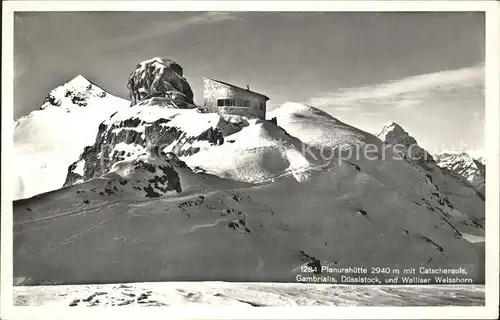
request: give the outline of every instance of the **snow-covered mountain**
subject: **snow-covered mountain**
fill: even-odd
[[[57,189],[63,185],[67,173],[66,169],[82,151],[85,146],[93,143],[100,123],[122,107],[128,107],[129,101],[111,95],[85,78],[80,75],[70,81],[52,90],[40,108],[15,121],[14,130],[14,144],[17,184],[14,190],[14,198],[17,199],[30,197],[37,194]]]
[[[439,211],[450,218],[459,220],[458,225],[464,226],[470,223],[462,220],[472,218],[474,224],[483,225],[484,215],[484,200],[476,194],[474,189],[451,176],[444,176],[430,155],[426,160],[428,152],[418,146],[415,140],[411,137],[400,127],[394,124],[383,128],[380,138],[346,124],[313,107],[294,103],[287,103],[269,113],[269,117],[276,117],[278,124],[290,134],[298,138],[306,145],[312,145],[319,149],[323,159],[331,159],[335,162],[344,162],[352,164],[361,171],[369,174],[378,179],[381,183],[406,197]],[[403,156],[411,153],[415,160]],[[391,146],[398,144],[395,149]]]
[[[391,149],[402,155],[403,159],[421,173],[436,188],[433,192],[444,196],[444,200],[450,207],[454,209],[454,214],[464,214],[473,218],[475,222],[484,225],[485,210],[484,195],[473,187],[471,184],[464,180],[439,167],[435,159],[424,149],[419,146],[415,139],[408,134],[405,130],[395,123],[392,123],[383,127],[381,133],[377,135],[383,140],[386,145],[391,146]]]
[[[414,137],[413,137],[400,126],[396,123],[392,122],[382,128],[381,132],[377,135],[384,143],[388,145],[395,146],[399,145],[399,150],[408,157],[415,163],[417,163],[421,166],[430,169],[434,167],[434,163],[435,161],[431,154],[430,154],[424,149],[420,147]]]
[[[79,107],[84,107],[90,105],[95,105],[96,101],[91,101],[97,98],[103,98],[110,95],[101,88],[97,86],[81,75],[78,76],[66,83],[50,91],[42,106],[39,108],[42,110],[49,108],[60,108],[70,110]],[[116,98],[115,96],[110,98]]]
[[[442,168],[448,172],[466,180],[479,191],[484,195],[486,171],[485,160],[481,157],[476,159],[466,152],[454,153],[448,152],[436,155],[437,164]]]
[[[115,111],[104,122],[96,122],[94,140],[68,164],[65,188],[14,202],[14,276],[24,284],[163,281],[178,280],[272,281],[293,282],[302,265],[407,267],[414,266],[439,267],[467,265],[470,277],[477,281],[484,280],[482,269],[484,255],[474,242],[484,238],[484,198],[479,197],[470,185],[443,171],[433,160],[421,158],[426,150],[414,148],[420,158],[402,157],[414,141],[396,124],[384,129],[380,138],[351,126],[314,107],[295,103],[287,103],[267,114],[273,121],[241,116],[231,116],[205,112],[190,105],[179,105],[171,94],[156,93],[170,78],[164,74],[179,73],[174,64],[160,64],[154,59],[148,61],[158,67],[158,72],[144,73],[144,64],[139,64],[133,74],[145,78],[137,92],[155,92]],[[399,143],[403,146],[397,149],[389,147]]]

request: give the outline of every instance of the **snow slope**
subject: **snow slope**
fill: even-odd
[[[328,114],[311,106],[294,103],[287,103],[267,114],[271,117],[276,117],[278,125],[305,143],[314,146],[320,150],[319,162],[328,161],[337,164],[348,163],[361,172],[371,175],[387,188],[400,194],[413,203],[429,207],[440,212],[449,220],[453,220],[460,232],[483,235],[485,230],[480,231],[484,222],[484,200],[477,196],[473,189],[452,177],[443,177],[435,163],[429,172],[422,168],[422,162],[404,159],[399,149],[390,146],[396,142],[395,138],[405,146],[407,152],[409,142],[414,141],[401,129],[395,135],[387,133],[394,131],[395,127],[386,128],[385,134],[380,136],[385,139],[387,135],[393,139],[385,143],[377,137],[342,122]],[[426,151],[422,149],[418,150],[418,145],[411,150],[418,155]]]
[[[227,142],[219,146],[208,148],[201,147],[200,152],[185,158],[187,164],[191,166],[197,166],[212,174],[229,179],[254,183],[261,183],[275,180],[286,175],[292,176],[298,181],[308,180],[310,169],[320,162],[302,152],[302,142],[298,139],[289,135],[281,128],[267,121],[251,119],[248,124],[239,131],[226,137]]]
[[[44,192],[60,188],[65,180],[68,166],[77,158],[85,146],[93,143],[100,123],[121,108],[128,107],[129,101],[111,95],[90,82],[82,76],[78,76],[69,82],[52,90],[40,110],[36,110],[19,119],[15,122],[14,137],[15,165],[18,184],[14,193],[14,199],[26,198]]]
[[[383,184],[375,177],[346,162],[311,171],[309,179],[301,182],[290,176],[269,184],[251,186],[192,171],[172,155],[147,154],[117,164],[104,176],[29,199],[18,201],[14,204],[14,277],[23,284],[136,282],[147,281],[256,281],[293,282],[302,265],[314,263],[331,266],[381,266],[402,267],[406,266],[447,267],[466,266],[472,279],[481,282],[483,278],[481,270],[482,258],[474,244],[470,243],[457,231],[453,221],[442,212],[409,199],[397,189]]]
[[[285,129],[290,135],[300,138],[305,143],[320,148],[340,148],[338,149],[348,148],[353,145],[365,146],[368,143],[376,143],[377,139],[371,135],[363,131],[344,123],[325,112],[314,107],[298,103],[289,102],[267,113],[268,119],[277,118],[277,125]]]

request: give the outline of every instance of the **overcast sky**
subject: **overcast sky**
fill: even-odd
[[[15,119],[39,107],[51,89],[81,74],[111,93],[127,98],[126,79],[138,62],[157,56],[168,57],[178,62],[184,69],[184,75],[192,86],[197,104],[203,104],[203,76],[249,87],[269,96],[271,107],[290,101],[304,102],[319,107],[341,120],[374,134],[385,124],[395,120],[432,153],[442,149],[484,149],[484,54],[485,48],[484,15],[480,13],[309,13],[155,12],[94,12],[80,13],[24,12],[15,15]]]

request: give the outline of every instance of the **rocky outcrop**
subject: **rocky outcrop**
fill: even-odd
[[[153,98],[166,98],[172,100],[177,107],[182,108],[189,107],[194,104],[193,99],[193,93],[189,84],[183,76],[183,69],[179,64],[172,60],[165,58],[157,58],[159,57],[144,61],[138,64],[136,68],[129,76],[127,86],[132,104],[134,105],[141,101]]]
[[[160,197],[169,193],[182,193],[182,188],[180,178],[176,168],[187,168],[186,164],[178,159],[175,155],[171,154],[157,155],[147,151],[134,157],[114,163],[109,172],[102,176],[108,179],[108,180],[103,190],[98,193],[102,196],[111,196],[121,194],[143,198],[155,198]]]
[[[151,123],[143,127],[144,132],[140,132],[139,124],[145,125],[138,117],[114,123],[108,126],[103,123],[100,125],[98,134],[94,145],[85,147],[79,159],[68,168],[68,175],[64,185],[69,185],[96,177],[100,176],[109,171],[114,163],[123,160],[137,152],[144,151],[146,142],[153,145],[164,144],[169,145],[178,138],[183,133],[175,128],[162,127],[161,124],[167,122],[165,119],[160,119]],[[79,163],[83,163],[83,171],[79,173],[75,171]],[[122,148],[116,147],[121,143]]]
[[[224,136],[239,130],[236,126],[227,122],[216,114],[200,114],[195,109],[185,110],[178,110],[148,105],[135,105],[129,109],[121,111],[115,114],[107,121],[100,124],[98,133],[94,144],[85,148],[77,161],[70,165],[64,186],[70,185],[98,177],[108,172],[115,163],[149,150],[157,155],[166,152],[173,152],[178,156],[189,156],[200,151],[197,143],[203,142],[207,145],[220,145],[224,143]],[[177,124],[195,121],[194,116],[198,116],[198,127],[196,131],[187,131]],[[145,111],[153,113],[158,112],[153,115],[144,116]]]

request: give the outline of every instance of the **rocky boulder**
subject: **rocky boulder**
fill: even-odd
[[[128,79],[127,86],[129,90],[130,98],[133,105],[145,100],[153,98],[166,98],[172,101],[179,108],[187,108],[194,104],[193,99],[193,93],[189,84],[183,76],[183,69],[179,64],[172,60],[165,58],[155,58],[144,61],[138,64],[136,68],[130,75]]]

